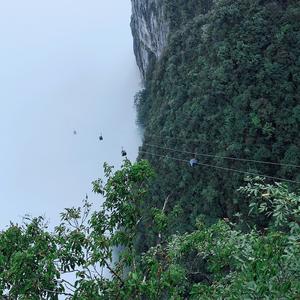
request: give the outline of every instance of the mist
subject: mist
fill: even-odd
[[[54,225],[59,219],[59,214],[64,208],[79,205],[86,194],[96,206],[101,205],[101,199],[92,193],[91,182],[102,175],[102,163],[107,162],[118,167],[123,160],[120,154],[122,146],[127,151],[129,159],[135,160],[139,141],[133,102],[134,94],[138,91],[140,79],[133,55],[131,34],[129,26],[131,10],[130,1],[113,0],[109,1],[50,0],[44,1],[33,0],[21,1],[11,0],[0,2],[0,34],[1,38],[0,57],[1,62],[0,77],[0,130],[1,134],[0,179],[0,196],[2,208],[0,214],[0,225],[2,229],[11,221],[20,223],[25,214],[36,216],[43,215]],[[102,132],[104,140],[100,142],[98,138]]]

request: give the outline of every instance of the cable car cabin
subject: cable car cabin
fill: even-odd
[[[123,157],[127,156],[127,152],[123,149],[122,148],[121,154]]]
[[[99,137],[100,142],[101,141],[103,141],[103,136],[101,134]]]
[[[189,163],[192,168],[193,168],[198,165],[198,160],[195,158],[194,158],[190,160]]]

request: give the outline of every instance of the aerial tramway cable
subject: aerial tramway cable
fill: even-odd
[[[208,154],[192,152],[191,151],[179,150],[168,147],[165,147],[153,144],[148,143],[144,143],[144,145],[156,148],[163,149],[170,151],[183,153],[197,155],[195,156],[200,156],[213,158],[222,159],[232,160],[246,162],[250,162],[262,164],[274,165],[288,167],[300,168],[300,165],[290,164],[282,163],[278,163],[265,161],[250,159],[238,158],[223,156]]]
[[[243,171],[235,169],[218,166],[204,163],[197,162],[197,164],[202,166],[209,167],[226,171],[228,171],[240,173],[247,175],[257,176],[265,178],[267,178],[275,180],[288,182],[293,183],[300,184],[300,182],[299,181],[291,180],[283,178],[266,175],[254,173],[254,172]],[[141,150],[140,153],[142,153],[159,157],[164,158],[173,159],[171,160],[178,161],[187,163],[191,162],[189,160],[181,159],[166,155],[162,155]]]

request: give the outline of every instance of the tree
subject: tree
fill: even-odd
[[[246,234],[240,230],[240,224],[224,219],[211,226],[207,226],[199,216],[195,229],[192,233],[177,234],[168,238],[166,232],[168,219],[166,208],[171,195],[165,198],[163,207],[152,209],[153,231],[156,237],[156,245],[141,255],[136,251],[135,242],[143,216],[140,209],[143,204],[153,172],[148,162],[142,161],[133,164],[126,159],[121,169],[113,173],[113,168],[105,164],[106,184],[97,179],[93,184],[94,191],[104,197],[105,201],[99,210],[93,211],[86,198],[82,207],[66,209],[61,216],[61,222],[52,234],[48,232],[43,218],[28,219],[22,226],[13,224],[0,234],[0,291],[4,299],[57,299],[62,295],[67,299],[91,300],[96,299],[110,300],[147,299],[151,300],[164,299],[182,300],[187,299],[296,299],[300,294],[300,225],[299,215],[300,197],[279,184],[275,186],[264,184],[260,178],[252,179],[240,191],[250,198],[250,213],[266,215],[270,220],[270,226],[261,231],[251,226]],[[114,258],[113,252],[116,247],[122,247],[119,254]],[[107,269],[112,277],[103,276],[103,268]],[[73,274],[74,280],[67,280],[65,274]]]
[[[153,173],[147,162],[143,161],[133,164],[126,159],[121,169],[113,173],[113,168],[105,164],[104,168],[106,180],[105,184],[100,180],[96,180],[93,184],[94,192],[103,195],[105,200],[100,210],[92,212],[92,205],[85,199],[82,207],[66,209],[61,215],[61,222],[55,229],[54,233],[49,233],[43,217],[28,219],[23,225],[11,224],[9,228],[0,234],[0,292],[2,296],[11,299],[58,299],[58,295],[64,295],[68,298],[77,299],[128,299],[124,293],[130,285],[136,271],[136,256],[133,244],[136,233],[136,228],[141,217],[139,208],[147,189],[148,182]],[[113,252],[116,247],[123,247],[116,264],[113,263]],[[113,279],[109,280],[103,276],[103,268],[107,268]],[[65,279],[65,274],[73,274],[74,280],[70,282]]]

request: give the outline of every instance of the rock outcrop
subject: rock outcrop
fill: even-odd
[[[132,0],[132,13],[131,26],[134,44],[134,50],[138,67],[139,67],[143,81],[145,79],[149,65],[152,60],[157,60],[161,55],[166,44],[169,31],[169,27],[167,19],[165,15],[163,0]]]

